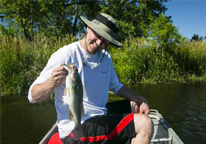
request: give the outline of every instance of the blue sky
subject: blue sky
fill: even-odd
[[[173,23],[175,26],[175,27],[179,28],[179,33],[181,33],[181,34],[189,39],[191,39],[194,34],[197,34],[204,37],[206,36],[206,0],[173,0],[171,1],[166,2],[168,3],[164,3],[168,9],[165,14],[167,15],[165,16],[172,16]]]

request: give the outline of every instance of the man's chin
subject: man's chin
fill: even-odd
[[[98,52],[98,48],[91,48],[89,52],[89,53],[94,54]]]

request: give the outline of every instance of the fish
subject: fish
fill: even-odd
[[[81,123],[81,118],[84,114],[83,99],[83,88],[81,79],[76,66],[73,62],[72,64],[68,65],[63,64],[62,67],[68,71],[68,73],[66,77],[64,94],[66,97],[66,103],[68,104],[69,108],[69,119],[74,121],[75,126],[72,132],[74,140],[78,140],[80,138],[84,136],[83,131],[83,129]]]

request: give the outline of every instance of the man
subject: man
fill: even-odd
[[[119,47],[123,46],[117,39],[118,26],[113,18],[105,13],[102,13],[97,15],[93,21],[90,21],[82,16],[81,18],[86,27],[86,34],[84,38],[79,41],[72,43],[61,48],[51,56],[46,66],[37,79],[30,88],[28,97],[31,102],[38,102],[46,100],[54,91],[55,106],[57,113],[57,121],[59,136],[64,143],[120,143],[136,143],[147,144],[149,143],[153,133],[153,129],[151,120],[147,115],[149,112],[149,108],[147,100],[143,97],[136,94],[120,83],[114,69],[110,55],[106,49],[109,44]],[[67,73],[65,69],[59,65],[64,64],[68,65],[72,63],[75,63],[82,81],[83,87],[83,102],[85,113],[83,118],[82,116],[82,121],[84,136],[77,141],[73,139],[72,132],[75,123],[69,119],[68,115],[69,109],[68,105],[63,102],[63,92],[65,88],[65,80]],[[108,90],[112,91],[119,96],[131,101],[134,113],[126,115],[106,115],[107,111],[105,107],[108,97]]]

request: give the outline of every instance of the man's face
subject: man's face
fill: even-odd
[[[107,48],[107,47],[109,43],[109,41],[107,41],[107,40],[103,38],[92,30],[90,27],[87,27],[87,33],[86,38],[87,50],[89,53],[94,54],[102,50],[103,49]]]

